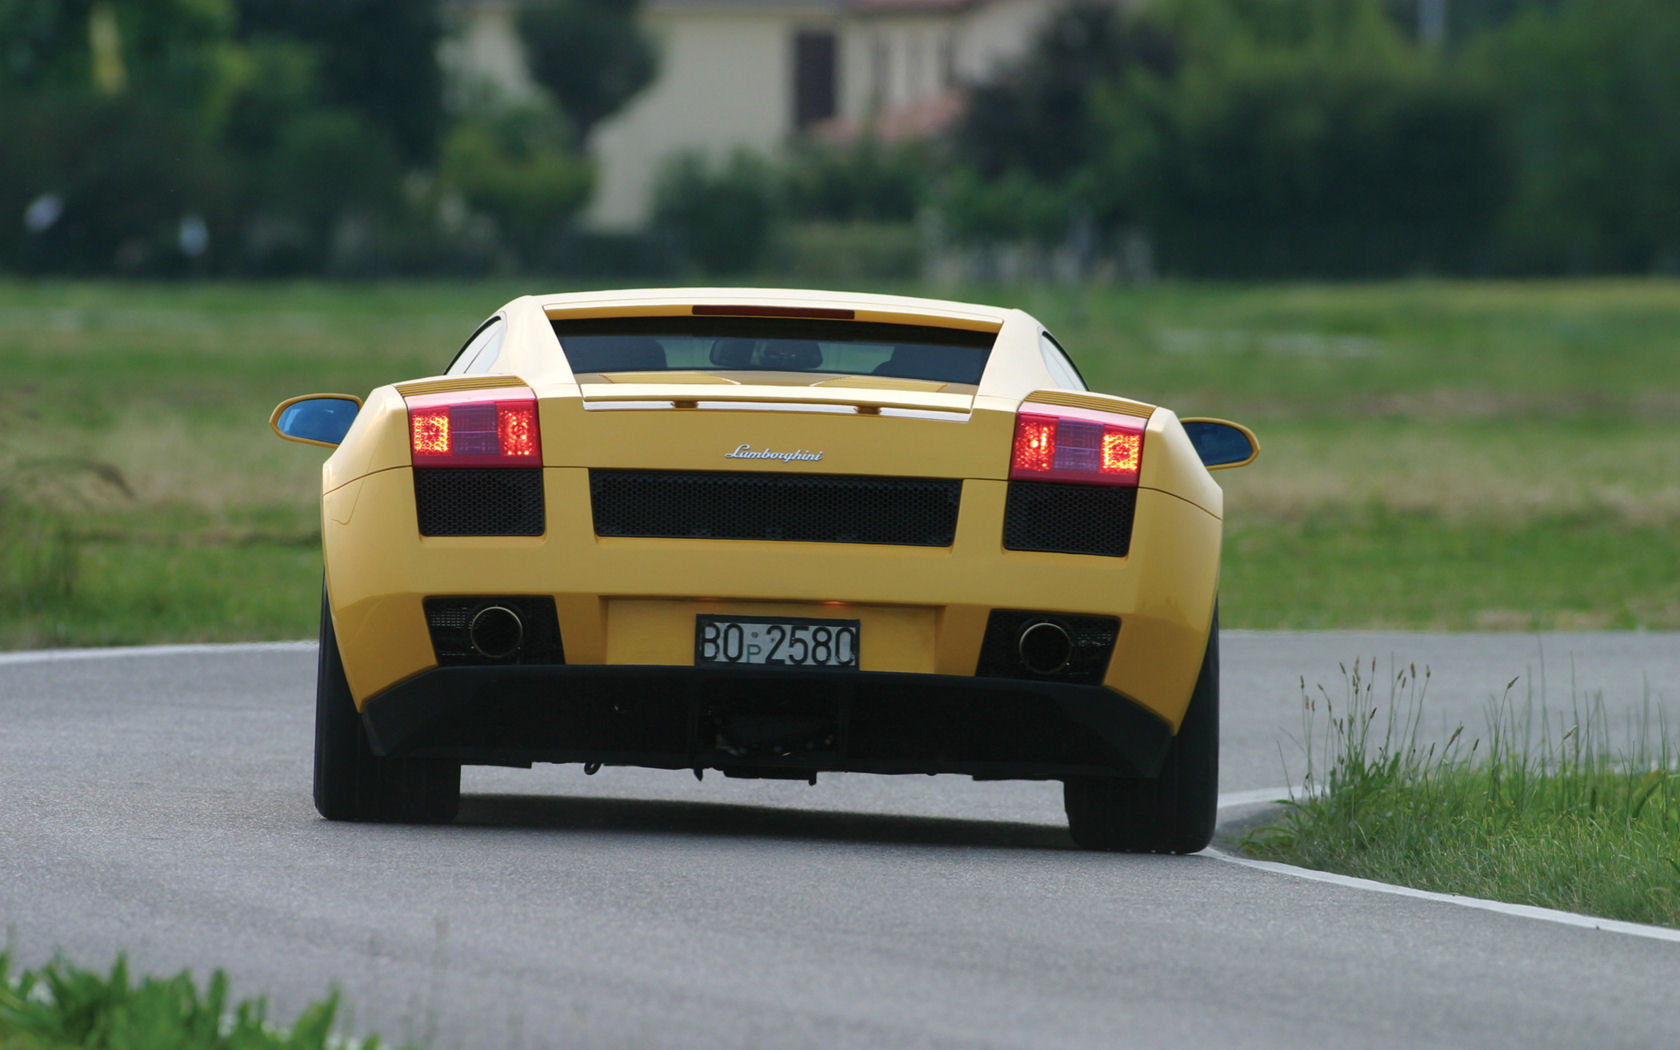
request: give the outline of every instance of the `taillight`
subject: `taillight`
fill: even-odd
[[[1137,485],[1146,420],[1133,416],[1078,409],[1032,405],[1034,410],[1017,414],[1009,478],[1013,480],[1035,480],[1116,485]]]
[[[408,398],[412,462],[414,466],[541,466],[541,445],[537,401],[528,387],[516,387],[485,390],[416,395]]]

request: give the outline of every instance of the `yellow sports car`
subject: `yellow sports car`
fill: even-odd
[[[314,394],[281,403],[270,422],[283,438],[336,448],[322,469],[324,574],[313,791],[320,814],[334,820],[446,821],[457,812],[462,764],[630,765],[812,781],[824,770],[1062,780],[1071,835],[1086,848],[1186,853],[1204,847],[1214,830],[1218,744],[1217,602],[1223,496],[1207,468],[1247,464],[1258,450],[1246,428],[1087,390],[1071,359],[1042,325],[1021,310],[906,297],[763,289],[660,289],[520,297],[480,324],[442,375],[377,388],[366,398]]]

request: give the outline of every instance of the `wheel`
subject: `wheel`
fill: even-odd
[[[314,797],[317,811],[328,820],[427,823],[452,821],[460,804],[460,763],[428,758],[388,758],[374,755],[348,686],[328,604],[323,590],[318,666],[314,769]]]
[[[1218,617],[1215,609],[1205,654],[1183,723],[1170,745],[1159,775],[1150,779],[1088,778],[1064,781],[1064,803],[1071,833],[1076,843],[1084,849],[1184,854],[1200,851],[1211,841],[1216,821],[1219,736]]]

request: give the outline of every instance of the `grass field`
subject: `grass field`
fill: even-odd
[[[1040,316],[1075,354],[1094,387],[1254,426],[1266,451],[1253,467],[1221,473],[1228,511],[1221,620],[1230,627],[1680,628],[1680,281],[1466,284],[1419,281],[1378,285],[964,290],[956,296],[1018,305]],[[318,607],[317,453],[273,438],[265,423],[273,404],[292,394],[329,390],[362,393],[379,384],[438,371],[481,317],[530,286],[485,284],[295,285],[0,284],[0,647],[310,637]]]

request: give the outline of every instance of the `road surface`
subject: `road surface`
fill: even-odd
[[[824,776],[817,786],[629,769],[467,770],[461,821],[436,829],[332,824],[316,818],[309,796],[314,645],[298,645],[0,655],[0,924],[16,965],[37,965],[56,954],[101,970],[122,950],[142,972],[228,970],[237,996],[265,995],[281,1021],[336,986],[345,994],[344,1030],[439,1048],[610,1047],[1656,1047],[1680,1041],[1680,941],[1391,895],[1238,865],[1210,853],[1185,858],[1091,855],[1071,848],[1055,784],[977,784],[958,777]],[[1649,706],[1680,727],[1680,635],[1465,635],[1225,632],[1222,790],[1235,803],[1301,775],[1301,684],[1343,696],[1342,664],[1377,658],[1380,701],[1395,667],[1430,668],[1423,732],[1482,727],[1484,705],[1518,677],[1514,696],[1560,709],[1601,698],[1616,724]],[[1226,828],[1249,812],[1231,805]]]

